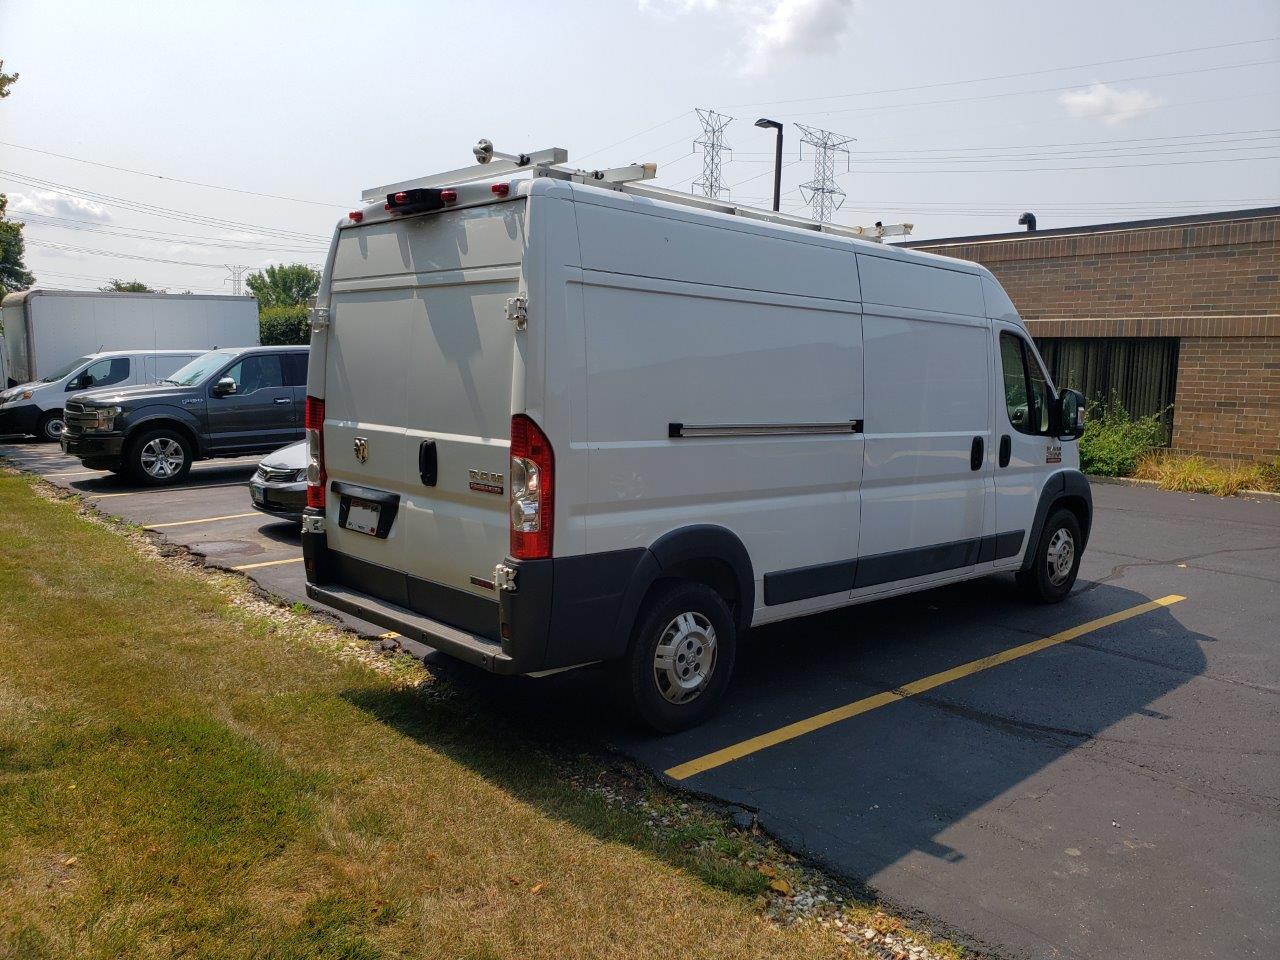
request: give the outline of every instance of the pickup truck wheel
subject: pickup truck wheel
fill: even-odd
[[[156,486],[173,484],[185,479],[191,468],[192,452],[188,440],[175,429],[161,428],[145,432],[130,442],[127,455],[127,467],[133,478],[146,485]]]
[[[62,409],[46,413],[40,418],[37,428],[37,438],[44,442],[58,442],[62,434],[64,427],[63,414]]]
[[[691,582],[675,582],[658,588],[642,607],[626,658],[620,666],[626,698],[638,720],[656,732],[675,732],[703,722],[717,707],[732,674],[736,652],[735,628],[730,612],[719,595],[708,586]]]
[[[1035,550],[1030,569],[1017,573],[1018,584],[1029,598],[1040,603],[1057,603],[1064,599],[1072,588],[1076,579],[1081,558],[1081,533],[1077,517],[1068,509],[1058,509],[1048,517]]]

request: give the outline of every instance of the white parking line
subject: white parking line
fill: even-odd
[[[154,524],[147,525],[146,529],[153,529],[151,530],[197,524],[201,524],[219,521],[259,516],[258,512],[249,512],[232,515],[227,515],[203,518]]]
[[[294,557],[285,559],[233,566],[229,569],[236,571],[243,571],[279,565],[302,562],[304,557]]]
[[[243,487],[247,485],[243,482],[232,482],[234,483],[213,484],[194,486],[160,487],[146,488],[138,490],[106,493],[97,493],[90,491],[73,491],[87,497],[93,497],[97,499],[102,499],[151,493],[195,491],[233,487]]]

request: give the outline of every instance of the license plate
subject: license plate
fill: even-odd
[[[260,485],[250,485],[251,498],[253,503],[261,505],[265,503],[265,498],[263,489]]]
[[[345,521],[343,528],[370,535],[377,535],[380,517],[380,505],[358,500],[353,498],[350,501]]]

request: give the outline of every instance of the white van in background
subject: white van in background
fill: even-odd
[[[64,291],[38,288],[5,295],[0,311],[4,333],[6,377],[0,388],[45,379],[79,357],[108,351],[190,349],[200,352],[220,347],[256,346],[260,342],[257,302],[253,297],[210,295]]]
[[[0,434],[33,435],[42,440],[57,441],[63,432],[63,401],[76,392],[110,386],[131,386],[155,383],[169,376],[205,351],[195,350],[125,351],[89,354],[74,359],[42,380],[22,384],[0,392]]]
[[[1054,388],[1013,304],[982,266],[856,239],[852,230],[681,195],[635,182],[652,168],[568,172],[558,149],[373,191],[335,230],[313,321],[306,418],[312,459],[303,547],[310,596],[497,673],[536,674],[607,660],[635,712],[655,730],[672,730],[700,722],[720,699],[733,667],[737,634],[757,625],[998,572],[1010,572],[1039,601],[1061,601],[1071,589],[1089,533],[1093,505],[1074,442],[1081,430],[1081,396]]]

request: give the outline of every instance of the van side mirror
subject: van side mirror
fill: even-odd
[[[237,386],[234,380],[230,377],[221,377],[214,386],[212,390],[213,395],[220,397],[233,394],[237,391]]]
[[[1086,416],[1084,398],[1077,390],[1063,389],[1055,402],[1055,409],[1057,428],[1056,433],[1061,440],[1070,440],[1077,439],[1083,434]]]

